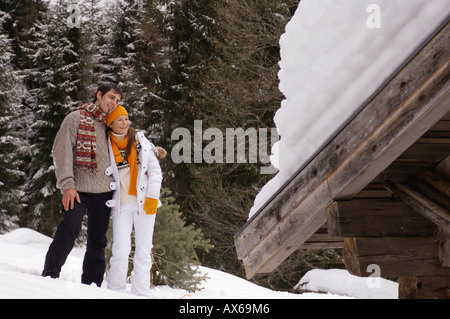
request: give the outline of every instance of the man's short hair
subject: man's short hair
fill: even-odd
[[[121,89],[117,84],[110,82],[104,82],[106,83],[101,83],[97,89],[96,93],[95,94],[93,103],[95,103],[97,100],[97,93],[100,91],[103,97],[104,95],[104,94],[112,90],[113,91],[118,94],[122,97],[123,93]]]

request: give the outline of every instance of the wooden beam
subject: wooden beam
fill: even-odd
[[[450,198],[450,180],[443,175],[440,175],[435,172],[433,172],[429,170],[427,170],[420,175],[420,178],[437,190],[441,193],[448,198]]]
[[[270,232],[264,240],[264,245],[260,245],[249,254],[243,258],[244,268],[249,279],[253,277],[256,273],[266,273],[271,272],[315,233],[320,227],[326,223],[326,208],[321,208],[320,205],[329,201],[329,195],[326,183],[320,185],[318,189],[310,196],[304,200],[290,217],[282,220],[273,232]],[[325,201],[323,199],[328,197]],[[304,213],[297,213],[300,211]]]
[[[327,225],[323,226],[304,243],[297,249],[342,249],[344,245],[345,238],[341,237],[330,237],[327,230],[326,226]]]
[[[387,277],[414,276],[450,276],[450,268],[442,266],[439,260],[438,251],[439,244],[436,237],[355,237],[351,238],[347,238],[344,243],[344,262],[349,272],[354,275],[365,277],[371,275],[368,266],[374,264],[379,265],[381,273],[380,276]]]
[[[450,233],[449,233],[442,229],[439,229],[439,259],[441,263],[442,266],[446,267],[450,267]]]
[[[450,179],[450,156],[447,157],[447,158],[440,163],[439,164],[436,168],[436,171],[443,176],[444,176],[448,179]]]
[[[423,196],[427,198],[431,201],[444,208],[450,208],[450,198],[437,189],[431,186],[424,181],[414,176],[410,176],[406,178],[405,183],[407,186],[411,188],[418,193],[422,194]]]
[[[442,143],[415,143],[399,156],[399,159],[404,159],[427,162],[433,162],[437,164],[447,157],[450,153],[450,143],[448,139],[440,139]]]
[[[235,236],[235,243],[237,254],[239,259],[244,259],[256,246],[263,245],[263,240],[267,241],[267,235],[279,228],[275,228],[278,223],[282,223],[285,219],[295,211],[297,211],[303,207],[309,207],[311,203],[308,199],[313,193],[317,193],[312,196],[313,200],[319,200],[318,196],[324,196],[330,198],[327,185],[323,180],[323,176],[324,172],[305,170],[295,177],[292,183],[282,190],[274,201],[269,202],[262,213],[253,216]],[[309,234],[310,237],[323,223]],[[310,216],[306,215],[303,219],[308,220]],[[324,207],[317,207],[318,210]],[[309,237],[303,239],[305,240],[309,238]]]
[[[413,210],[410,206],[403,202],[398,200],[384,199],[370,199],[365,200],[337,201],[335,206],[328,211],[328,230],[330,237],[365,237],[398,236],[432,236],[437,234],[438,227],[420,214]]]
[[[352,199],[357,194],[401,155],[450,109],[450,58],[446,63],[396,110],[387,117],[380,127],[373,131],[366,141],[358,146],[350,157],[342,163],[328,179],[331,194],[337,199]],[[421,103],[430,98],[426,107]],[[435,92],[436,86],[441,87]]]
[[[376,177],[371,183],[379,183],[382,185],[384,181],[389,180],[394,182],[401,181],[405,180],[408,176],[412,175],[417,174],[428,169],[433,169],[436,167],[436,163],[425,162],[407,161],[401,161],[397,159],[387,168]],[[383,186],[381,187],[386,190]],[[388,195],[391,196],[391,193]]]
[[[438,226],[449,232],[450,232],[450,211],[447,209],[437,204],[414,189],[402,182],[394,183],[390,181],[386,181],[384,185],[390,191],[397,196],[403,201],[409,205],[415,210],[427,218]]]

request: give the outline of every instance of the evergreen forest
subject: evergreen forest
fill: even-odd
[[[225,133],[227,128],[270,129],[274,127],[273,117],[283,98],[278,89],[279,38],[298,5],[298,0],[35,0],[0,0],[0,138],[0,234],[18,227],[28,227],[51,237],[61,218],[61,193],[57,188],[51,151],[54,138],[64,117],[73,109],[92,100],[99,83],[108,81],[120,84],[124,93],[121,103],[129,112],[133,127],[146,132],[146,136],[155,144],[167,150],[168,156],[161,163],[164,176],[163,184],[165,208],[156,214],[166,214],[165,219],[161,218],[155,229],[155,253],[163,262],[173,246],[171,236],[190,244],[176,246],[189,251],[183,261],[194,262],[245,278],[243,266],[236,256],[233,236],[246,222],[255,197],[259,190],[274,175],[261,173],[261,167],[268,164],[246,160],[218,161],[210,162],[194,160],[194,147],[207,147],[209,141],[204,133],[199,146],[194,146],[195,123],[201,122],[203,133],[209,128],[216,128]],[[273,273],[256,276],[253,281],[269,288],[284,290],[292,288],[306,271],[312,268],[342,267],[339,252],[332,250],[299,251],[291,256]],[[179,141],[172,134],[178,127],[192,133],[192,161],[174,161],[171,156],[174,147]],[[160,283],[180,285],[165,278]]]

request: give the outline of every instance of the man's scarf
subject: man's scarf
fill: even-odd
[[[93,171],[97,171],[97,161],[96,150],[97,152],[96,135],[94,121],[102,122],[105,121],[106,115],[100,107],[94,104],[85,104],[79,108],[81,114],[79,128],[78,127],[75,165],[75,169],[85,169]]]

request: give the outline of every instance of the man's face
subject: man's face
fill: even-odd
[[[111,90],[107,92],[103,95],[103,97],[101,91],[97,92],[97,101],[99,106],[100,106],[104,113],[108,114],[114,110],[117,106],[120,101],[121,97],[122,96],[118,93],[112,90]]]

